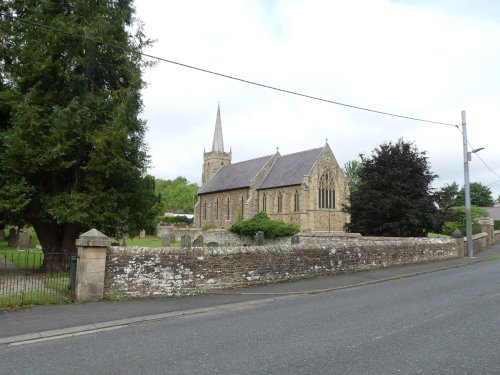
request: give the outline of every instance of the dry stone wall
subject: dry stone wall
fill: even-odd
[[[168,248],[137,248],[109,247],[107,254],[105,284],[105,297],[138,297],[191,295],[229,289],[311,278],[339,273],[350,272],[393,266],[453,258],[464,255],[460,241],[445,239],[411,238],[389,238],[380,240],[350,238],[336,241],[309,244],[289,245],[273,245],[241,247],[176,249]]]

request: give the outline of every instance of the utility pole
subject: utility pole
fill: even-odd
[[[463,147],[464,163],[464,190],[465,200],[466,222],[467,253],[467,257],[473,257],[472,229],[472,221],[471,208],[470,193],[469,170],[469,157],[467,137],[466,118],[466,113],[463,109],[461,113],[462,121]]]

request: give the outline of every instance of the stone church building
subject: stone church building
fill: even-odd
[[[224,152],[220,109],[218,107],[212,149],[204,154],[202,185],[198,192],[198,200],[195,206],[194,225],[198,227],[227,228],[239,219],[247,219],[262,211],[266,212],[270,218],[298,225],[301,230],[322,231],[342,231],[348,215],[341,211],[349,193],[345,178],[328,144],[318,148],[285,155],[281,155],[278,151],[274,154],[236,163],[231,163],[232,152]]]

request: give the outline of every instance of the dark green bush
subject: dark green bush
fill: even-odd
[[[192,224],[194,219],[192,218],[188,218],[187,216],[181,215],[183,216],[164,216],[160,218],[160,221],[163,223],[169,224],[182,223]]]
[[[500,230],[500,221],[496,220],[494,222],[494,230]]]
[[[294,235],[300,231],[299,227],[293,224],[289,224],[279,221],[271,220],[265,212],[260,212],[250,219],[246,220],[241,220],[232,225],[229,229],[230,232],[236,233],[241,235],[252,236],[259,231],[263,231],[266,238],[274,238]]]

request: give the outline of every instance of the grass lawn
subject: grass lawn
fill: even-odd
[[[16,294],[5,296],[0,297],[0,310],[5,309],[9,309],[28,306],[34,305],[57,304],[67,303],[67,298],[61,295],[55,295],[37,292],[27,292],[29,293]]]
[[[130,238],[126,238],[126,245],[132,247],[136,246],[137,247],[148,247],[157,248],[162,247],[162,239],[158,237],[149,235],[142,239],[138,237]],[[170,244],[170,247],[180,247],[180,242],[174,242]]]

